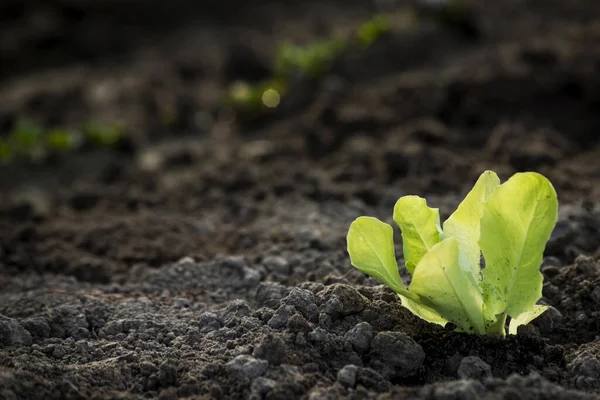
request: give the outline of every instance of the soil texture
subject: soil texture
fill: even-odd
[[[472,1],[465,21],[442,20],[425,1],[173,1],[59,0],[43,2],[14,0],[0,5],[0,135],[6,134],[23,115],[48,127],[76,126],[90,119],[123,122],[127,139],[117,148],[86,147],[67,155],[13,161],[0,167],[0,399],[538,399],[600,399],[600,8],[595,0],[550,0]],[[549,242],[541,269],[544,276],[543,299],[549,310],[513,336],[502,339],[460,334],[420,320],[403,308],[394,293],[351,267],[346,249],[346,234],[351,221],[363,214],[391,221],[393,205],[400,196],[418,193],[447,218],[479,175],[490,168],[504,180],[519,171],[539,171],[553,182],[560,200],[559,220]],[[379,11],[392,14],[395,28],[364,50],[343,54],[317,83],[299,79],[276,110],[267,116],[239,116],[222,107],[222,93],[234,81],[258,82],[271,76],[274,50],[280,39],[305,43],[356,27]],[[402,277],[409,277],[400,258]],[[397,233],[397,255],[403,254]]]

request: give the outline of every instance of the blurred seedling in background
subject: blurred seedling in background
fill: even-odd
[[[45,136],[46,145],[50,150],[58,152],[65,152],[72,151],[76,149],[82,144],[82,140],[81,135],[78,135],[66,129],[59,128],[55,128],[48,131]]]
[[[233,83],[223,97],[222,106],[233,111],[238,120],[243,120],[247,122],[256,121],[275,112],[285,92],[286,88],[285,84],[274,80],[256,84],[252,84],[242,81],[238,81]]]
[[[0,139],[0,163],[5,163],[11,161],[14,156],[12,149],[7,139]]]
[[[223,106],[231,107],[238,116],[242,115],[246,119],[271,114],[276,109],[285,93],[291,82],[298,79],[306,79],[312,81],[318,80],[331,65],[343,47],[343,42],[338,39],[320,42],[316,42],[305,46],[297,46],[288,42],[281,42],[276,51],[273,69],[273,77],[266,81],[253,84],[242,81],[234,82],[224,95]]]
[[[356,32],[356,39],[359,44],[364,47],[369,46],[379,39],[392,31],[392,25],[389,17],[382,15],[378,15],[359,26]]]
[[[254,112],[263,112],[275,108],[279,104],[280,98],[285,90],[284,84],[277,81],[271,81],[252,85],[243,81],[237,81],[231,85],[224,99],[224,104],[239,110]]]
[[[298,46],[288,42],[283,42],[278,46],[275,57],[274,74],[276,78],[285,81],[296,78],[299,74],[302,78],[313,80],[319,79],[329,69],[336,58],[346,47],[346,41],[341,38],[335,37],[329,40],[311,43],[305,46]]]
[[[93,144],[109,147],[117,145],[121,142],[124,137],[124,129],[122,124],[116,123],[111,124],[101,123],[97,121],[89,121],[83,126],[82,130],[83,136],[86,142]]]
[[[391,32],[393,27],[390,19],[383,15],[377,15],[359,26],[349,37],[337,34],[328,39],[317,41],[303,45],[297,45],[287,41],[282,41],[276,48],[272,69],[273,73],[271,78],[266,81],[255,84],[241,81],[235,82],[229,87],[223,98],[223,106],[231,108],[239,116],[243,113],[245,120],[253,113],[258,117],[271,114],[277,107],[293,82],[300,80],[311,82],[317,82],[324,77],[344,51],[363,50],[385,35]]]
[[[65,153],[74,151],[86,144],[93,146],[112,147],[119,145],[124,137],[124,130],[120,124],[107,124],[91,121],[85,124],[80,130],[57,127],[49,129],[31,119],[25,118],[20,118],[15,123],[13,128],[6,137],[0,139],[0,163],[6,163],[18,158],[38,159],[53,153]]]
[[[9,136],[8,141],[16,152],[23,153],[28,153],[33,151],[42,146],[43,142],[43,127],[31,119],[20,118],[22,119],[17,120]]]
[[[0,162],[5,163],[10,161],[17,157],[24,155],[28,155],[39,154],[43,147],[43,131],[42,126],[30,119],[23,118],[19,118],[14,124],[8,135],[0,140]]]

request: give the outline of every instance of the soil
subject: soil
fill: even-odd
[[[70,155],[32,161],[17,160],[0,168],[0,398],[8,399],[449,399],[600,399],[600,10],[595,1],[523,0],[473,3],[468,23],[442,23],[420,5],[403,2],[332,1],[306,2],[168,1],[14,1],[0,5],[0,130],[5,134],[19,116],[28,116],[47,126],[74,126],[91,118],[126,123],[127,144],[116,149],[87,148]],[[466,335],[423,322],[405,310],[392,292],[352,268],[344,245],[350,221],[363,214],[390,220],[394,202],[404,194],[420,194],[447,217],[482,171],[494,169],[504,180],[517,171],[535,170],[549,177],[559,194],[560,215],[541,268],[545,278],[542,301],[551,309],[506,340]],[[344,55],[317,85],[300,82],[273,116],[234,119],[219,100],[227,85],[239,79],[256,82],[270,75],[274,44],[283,39],[305,42],[353,27],[384,8],[401,19],[412,8],[418,23],[398,28],[363,51]]]

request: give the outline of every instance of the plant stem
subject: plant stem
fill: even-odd
[[[487,327],[486,331],[486,335],[501,335],[499,336],[504,337],[506,336],[505,325],[507,316],[506,313],[504,313],[499,315],[496,321]]]

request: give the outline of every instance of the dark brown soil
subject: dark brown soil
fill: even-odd
[[[73,154],[33,161],[21,159],[0,167],[0,399],[264,398],[269,399],[398,398],[431,399],[596,399],[600,390],[600,8],[594,0],[474,2],[469,24],[443,23],[423,7],[407,1],[387,2],[384,11],[395,12],[396,29],[365,50],[343,55],[318,84],[300,81],[273,116],[233,119],[219,100],[228,85],[237,80],[258,81],[269,76],[275,45],[283,39],[305,42],[350,29],[382,9],[367,1],[149,1],[73,0],[3,2],[0,11],[0,136],[24,115],[46,126],[76,126],[91,119],[125,123],[127,143],[114,149],[85,148]],[[344,247],[350,221],[362,214],[390,219],[394,202],[404,194],[420,194],[447,216],[483,170],[494,169],[504,180],[517,171],[534,170],[548,176],[560,196],[560,218],[544,256],[544,301],[552,309],[507,340],[462,335],[435,327],[413,317],[390,291],[352,269]],[[414,11],[418,24],[400,27],[409,9]]]

